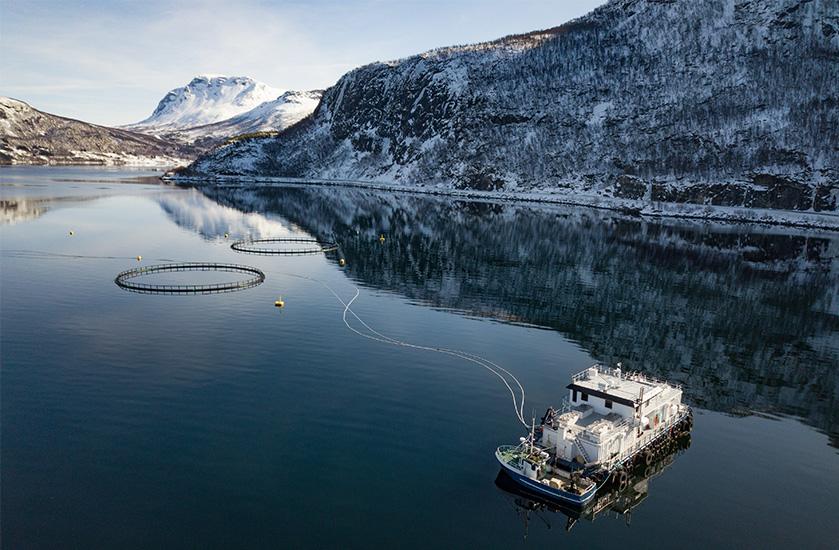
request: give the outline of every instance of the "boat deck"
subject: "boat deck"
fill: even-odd
[[[587,389],[593,391],[600,391],[630,401],[634,401],[643,395],[645,399],[649,399],[661,393],[662,389],[662,385],[649,380],[641,379],[636,380],[623,377],[619,377],[612,374],[602,372],[590,373],[589,378],[581,378],[573,380],[574,385],[582,389]]]
[[[616,424],[624,420],[624,417],[614,412],[604,415],[594,411],[590,405],[580,405],[571,407],[571,412],[578,412],[582,415],[587,415],[577,419],[576,426],[583,428],[585,428],[599,421],[604,420]]]

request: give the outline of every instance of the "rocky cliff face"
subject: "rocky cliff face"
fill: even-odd
[[[190,168],[190,175],[263,175],[398,182],[410,185],[554,194],[642,204],[683,203],[835,213],[839,194],[839,125],[839,2],[835,0],[614,0],[584,17],[559,27],[482,44],[441,49],[391,63],[375,63],[350,72],[326,92],[315,114],[275,138],[254,140],[222,148],[200,159]]]
[[[26,103],[8,98],[0,97],[0,164],[135,164],[168,166],[185,163],[194,157],[190,149],[158,138],[134,132],[91,124],[38,111]]]

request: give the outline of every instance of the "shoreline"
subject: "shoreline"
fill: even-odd
[[[685,219],[703,221],[755,224],[839,232],[839,213],[828,213],[703,205],[688,203],[653,203],[637,200],[581,194],[569,195],[545,192],[527,193],[488,191],[402,185],[371,181],[259,176],[212,176],[202,177],[167,174],[161,175],[161,180],[172,184],[199,187],[211,186],[233,188],[268,188],[292,185],[315,185],[327,187],[346,187],[393,192],[512,202],[568,205],[613,211],[640,217]]]

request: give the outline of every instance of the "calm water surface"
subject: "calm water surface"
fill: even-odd
[[[2,290],[0,295],[2,543],[7,548],[180,547],[588,547],[831,547],[839,537],[836,509],[839,481],[839,237],[829,233],[641,219],[584,209],[515,205],[315,187],[265,190],[217,189],[206,193],[157,185],[149,172],[99,169],[2,168]],[[516,374],[527,389],[526,415],[537,416],[563,396],[569,376],[596,361],[617,362],[680,382],[697,415],[692,443],[636,486],[630,514],[618,514],[617,504],[566,529],[568,517],[498,488],[494,448],[522,436],[505,389],[489,372],[454,357],[391,346],[358,337],[341,322],[342,305],[321,285],[320,280],[346,300],[361,291],[354,308],[368,324],[388,335],[426,345],[452,347],[489,357]],[[246,263],[264,269],[268,279],[259,287],[229,295],[162,296],[127,293],[112,283],[117,272],[138,265],[176,260]],[[339,254],[290,257],[245,256],[229,249],[231,238],[300,236],[338,240]]]

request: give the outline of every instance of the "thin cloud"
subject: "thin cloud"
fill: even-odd
[[[210,73],[250,76],[279,88],[296,89],[328,88],[347,70],[369,62],[399,58],[439,46],[490,39],[506,34],[551,26],[588,11],[603,0],[592,0],[558,7],[554,1],[527,2],[511,11],[506,1],[472,2],[468,0],[396,2],[315,0],[311,2],[211,1],[149,2],[44,0],[28,2],[4,2],[0,28],[0,76],[0,94],[14,96],[46,111],[105,124],[124,124],[146,118],[166,92],[189,81],[195,74]]]

